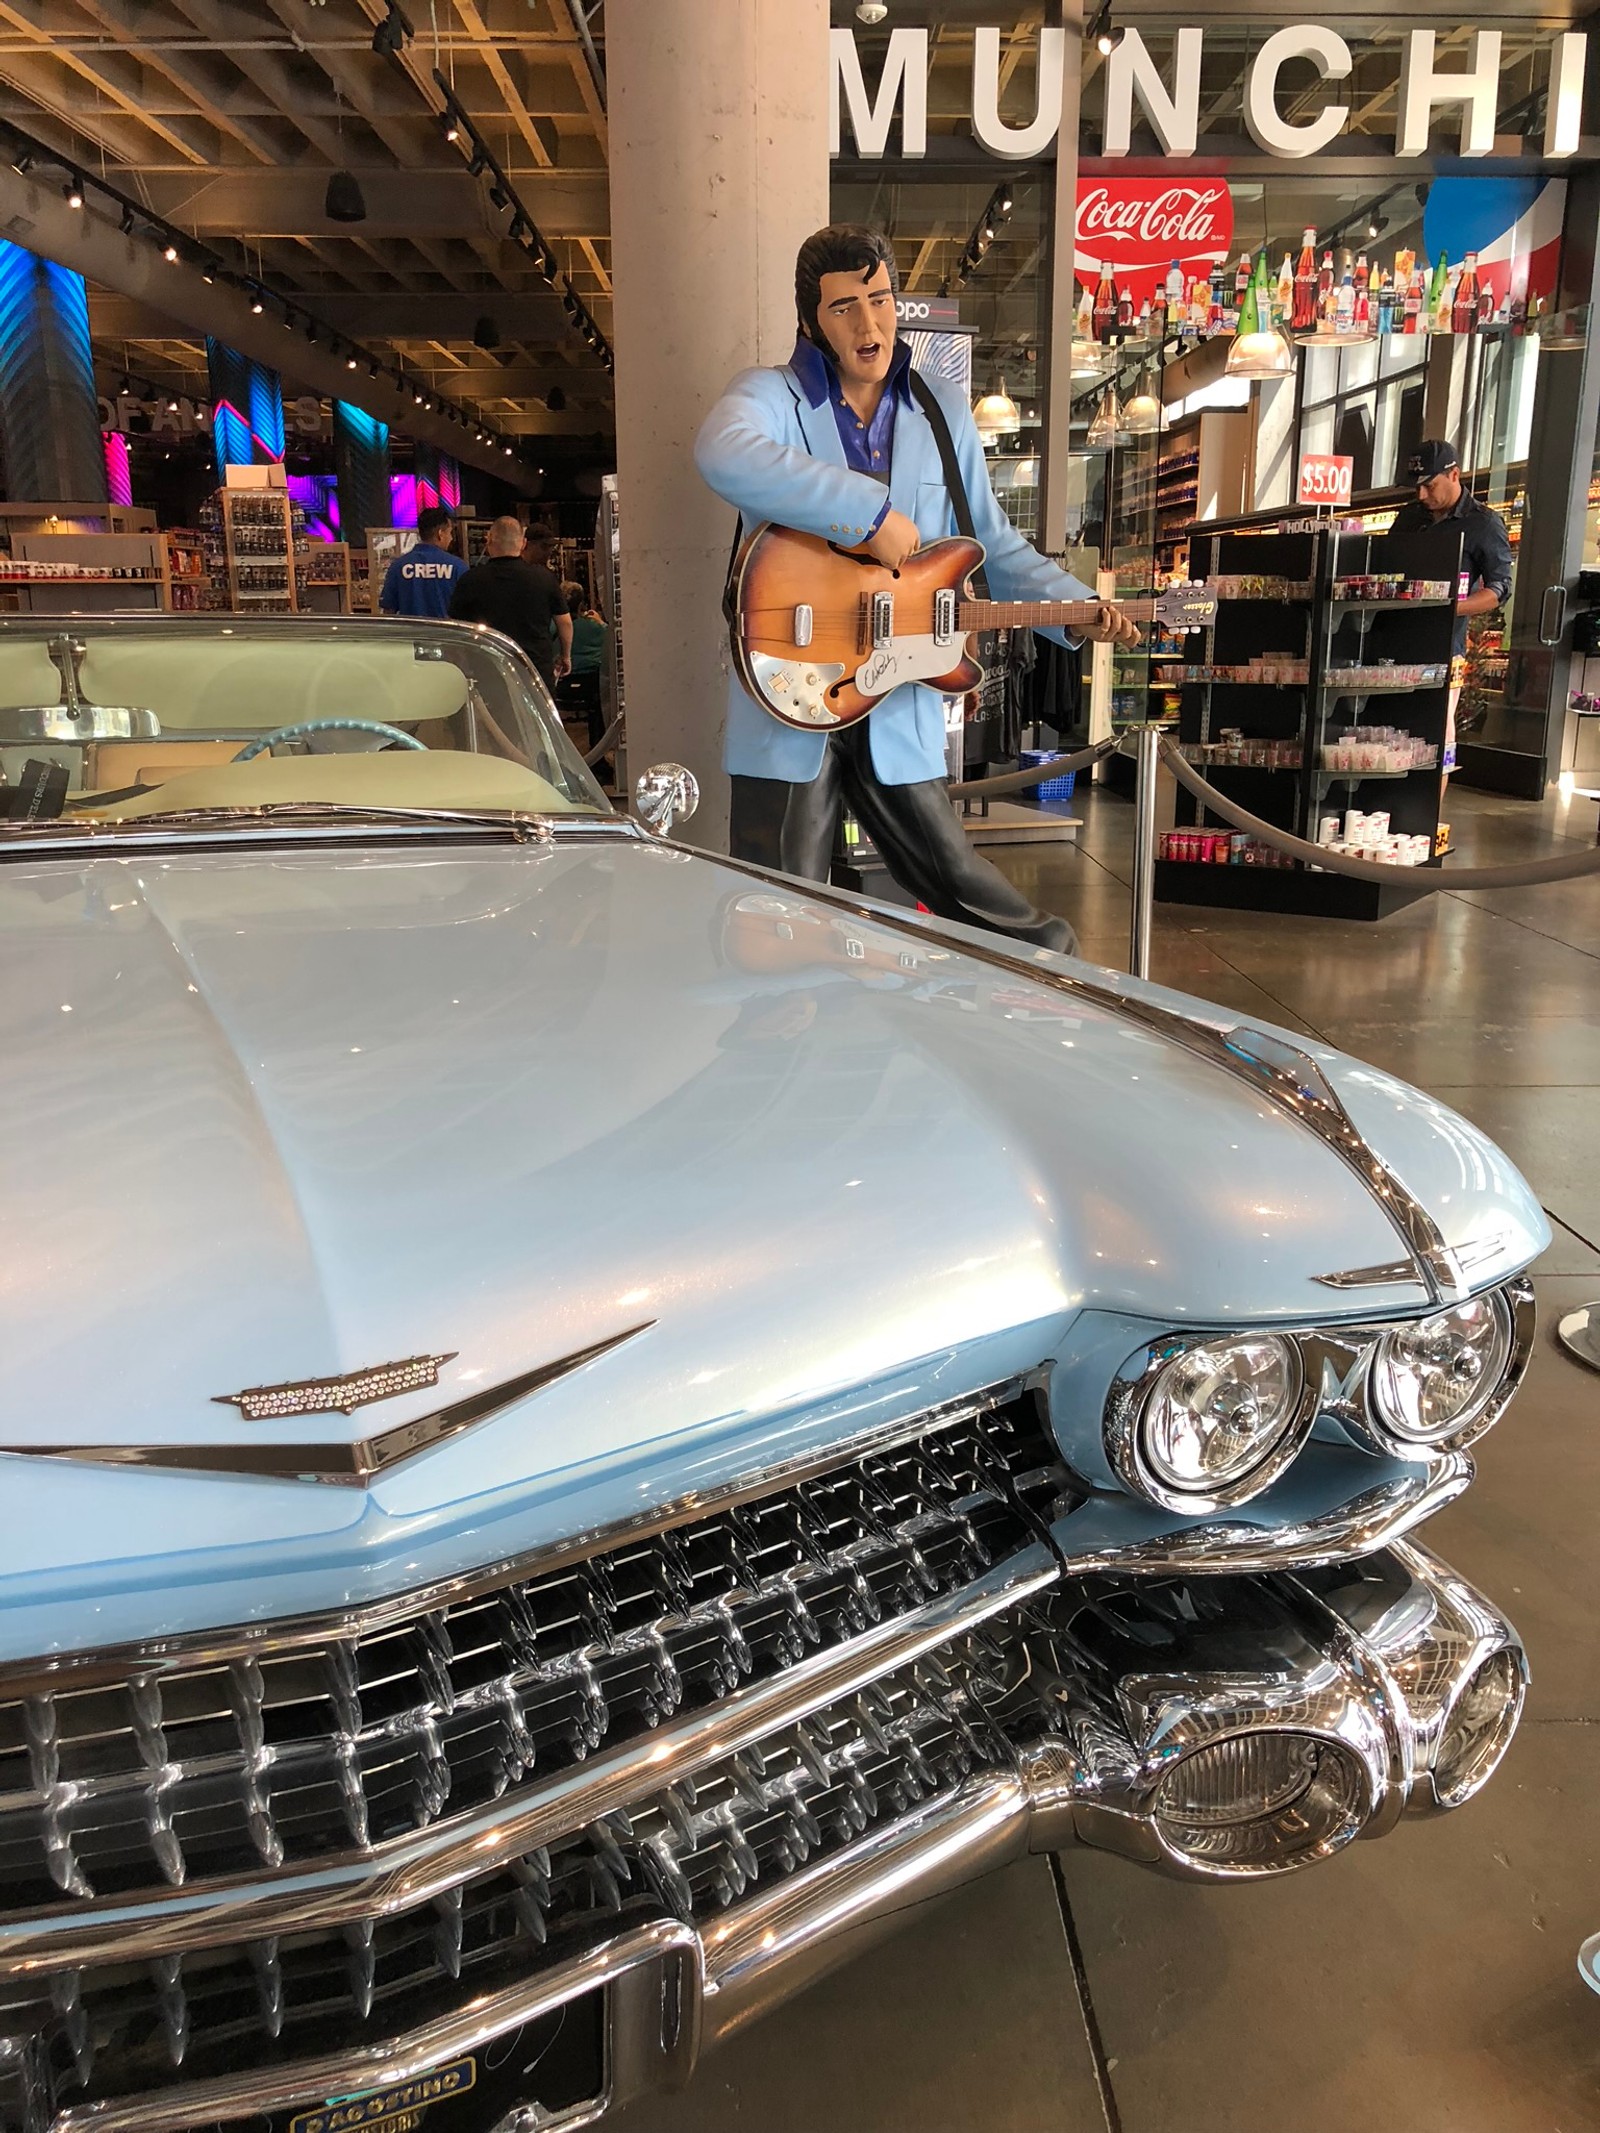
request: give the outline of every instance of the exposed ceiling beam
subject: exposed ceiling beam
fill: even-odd
[[[455,0],[457,13],[472,39],[479,57],[493,80],[517,129],[539,168],[550,168],[555,162],[555,130],[536,123],[524,104],[515,84],[473,0]]]
[[[547,292],[346,292],[318,290],[303,300],[331,329],[364,343],[449,340],[470,344],[479,319],[491,315],[503,340],[580,348],[556,297]],[[110,290],[90,292],[91,324],[94,333],[118,337],[159,334],[164,313],[152,298],[138,302]],[[580,373],[600,381],[603,374],[596,368]]]
[[[262,171],[223,169],[189,175],[128,172],[124,189],[140,191],[154,211],[201,234],[217,237],[247,232],[270,236],[338,236],[346,231],[323,212],[328,170],[303,167]],[[463,165],[441,170],[351,166],[367,201],[366,236],[499,239],[497,221],[481,187]],[[529,210],[550,235],[604,236],[609,228],[608,175],[602,171],[517,175],[516,182]]]
[[[118,67],[110,54],[103,57],[94,65],[34,23],[23,9],[7,1],[0,5],[0,22],[23,33],[44,54],[92,85],[98,97],[104,94],[117,109],[140,124],[189,162],[201,163],[212,159],[209,145],[194,142],[188,135],[147,110],[138,95],[127,90],[118,78]],[[7,54],[0,62],[7,79],[28,93],[19,75],[15,58]]]

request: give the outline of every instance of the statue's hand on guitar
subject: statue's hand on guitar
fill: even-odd
[[[909,557],[916,553],[921,544],[920,532],[913,520],[904,514],[891,509],[875,532],[865,544],[867,550],[878,563],[891,570],[898,570]]]
[[[1113,604],[1102,602],[1095,620],[1083,628],[1081,634],[1091,641],[1118,644],[1131,647],[1140,643],[1139,628]]]

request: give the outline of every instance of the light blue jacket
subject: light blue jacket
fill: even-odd
[[[696,440],[696,464],[711,489],[741,512],[743,532],[767,520],[849,545],[861,541],[883,507],[884,487],[871,476],[848,469],[830,401],[814,408],[788,365],[740,372],[710,412]],[[985,547],[988,590],[995,599],[1032,601],[1093,599],[1093,591],[1042,557],[1012,526],[993,497],[981,444],[963,393],[944,380],[928,379],[948,418],[978,537]],[[889,693],[869,714],[872,763],[880,781],[888,786],[944,776],[945,769],[944,700],[925,684],[905,684]],[[821,769],[827,737],[788,727],[755,702],[734,676],[730,685],[723,767],[730,773],[809,783]],[[913,403],[897,411],[889,487],[890,504],[915,522],[925,543],[957,531],[934,434],[923,411]],[[1071,643],[1058,629],[1041,633]]]

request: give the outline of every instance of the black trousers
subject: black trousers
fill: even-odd
[[[866,718],[828,737],[822,769],[810,784],[737,775],[731,777],[731,855],[815,882],[828,879],[841,810],[849,805],[899,885],[937,915],[1006,934],[1063,953],[1075,953],[1076,937],[1065,920],[1039,910],[971,845],[941,778],[893,786],[880,783],[872,767]]]

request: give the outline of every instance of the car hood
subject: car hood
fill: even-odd
[[[358,1489],[6,1458],[13,1574],[93,1572],[112,1595],[146,1556],[256,1546],[267,1590],[296,1547],[339,1533],[349,1581],[432,1564],[420,1533],[470,1534],[514,1501],[518,1543],[626,1512],[816,1429],[985,1383],[1051,1356],[1082,1309],[1224,1326],[1419,1308],[1415,1287],[1339,1292],[1319,1277],[1401,1259],[1396,1232],[1352,1169],[1254,1085],[1119,1012],[1117,989],[1227,1023],[1215,1010],[1076,964],[1107,996],[1067,994],[988,963],[943,933],[924,938],[616,830],[539,845],[183,852],[12,862],[0,871],[0,1019],[9,1071],[0,1441],[13,1446],[260,1443],[365,1436],[632,1331],[633,1338],[463,1435]],[[1389,1076],[1318,1050],[1352,1115],[1484,1282],[1526,1263],[1545,1240],[1538,1206],[1503,1155],[1463,1119]],[[347,1415],[251,1422],[222,1400],[246,1388],[367,1369],[417,1354],[441,1357],[439,1384]]]

